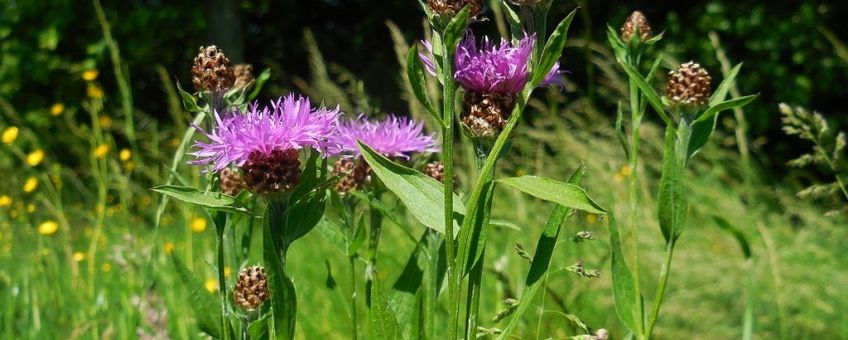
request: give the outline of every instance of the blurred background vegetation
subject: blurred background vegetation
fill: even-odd
[[[148,190],[171,175],[167,168],[190,119],[175,94],[175,80],[191,92],[190,67],[199,45],[221,45],[233,63],[253,63],[255,73],[267,68],[273,74],[259,97],[267,99],[295,90],[331,104],[338,103],[347,111],[416,113],[416,105],[408,103],[396,51],[424,36],[423,14],[415,1],[327,0],[103,1],[101,14],[94,2],[58,0],[0,0],[0,128],[3,132],[0,171],[9,177],[0,182],[0,334],[7,338],[130,338],[165,331],[175,338],[196,337],[189,305],[167,256],[178,254],[202,278],[213,278],[211,224],[198,209],[172,203],[163,218],[161,233],[155,227],[157,197]],[[755,339],[848,338],[848,304],[842,291],[848,285],[846,216],[824,216],[846,205],[838,194],[812,200],[798,198],[795,193],[812,184],[833,181],[833,173],[825,167],[790,168],[786,162],[810,151],[812,144],[782,132],[778,102],[822,112],[833,129],[848,127],[845,103],[848,80],[848,25],[848,3],[839,1],[556,1],[551,12],[554,20],[580,5],[562,61],[569,81],[564,92],[549,91],[536,96],[509,157],[500,163],[502,174],[538,174],[562,178],[585,161],[588,192],[623,215],[627,169],[613,129],[617,102],[626,98],[625,80],[617,69],[606,44],[606,23],[616,28],[634,8],[645,12],[655,32],[665,31],[665,37],[653,53],[663,52],[670,63],[697,60],[709,69],[716,85],[722,78],[717,46],[731,63],[745,62],[737,84],[742,93],[762,94],[743,113],[754,169],[740,167],[738,117],[727,113],[720,120],[719,131],[691,170],[693,204],[691,233],[683,237],[657,338],[736,338],[743,334],[750,307]],[[598,235],[593,244],[558,246],[546,298],[537,303],[545,313],[527,313],[521,335],[562,338],[576,329],[561,313],[576,313],[591,326],[622,334],[613,311],[609,284],[607,234],[597,217],[580,215],[567,225],[570,234],[589,229]],[[341,306],[349,286],[337,265],[347,259],[316,231],[292,251],[291,262],[300,295],[319,300],[299,318],[299,338],[347,337],[348,316]],[[482,315],[491,318],[504,308],[500,301],[520,290],[528,264],[512,250],[517,242],[531,251],[550,206],[504,189],[494,207],[496,216],[522,230],[497,229],[486,269],[499,278],[486,281]],[[649,123],[644,128],[644,203],[644,246],[658,251],[646,253],[645,277],[654,277],[660,261],[661,238],[653,212],[661,143],[660,129]],[[399,228],[386,228],[391,248],[381,248],[382,275],[396,278],[413,245]],[[566,269],[580,259],[603,272],[599,280],[580,279]],[[717,226],[732,224],[749,240],[752,257],[746,261],[735,240]],[[473,25],[478,34],[498,35],[498,17],[488,5],[484,13],[491,20]],[[199,185],[196,167],[180,166],[181,182]],[[460,184],[469,182],[469,173],[459,173]],[[201,282],[214,292],[215,280]],[[458,161],[468,170],[471,161]]]

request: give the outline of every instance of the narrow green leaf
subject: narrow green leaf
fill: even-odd
[[[457,259],[457,263],[461,266],[465,264],[459,277],[463,277],[472,270],[482,256],[486,245],[488,229],[486,227],[490,218],[492,201],[494,189],[494,185],[490,177],[484,184],[476,206],[475,213],[466,215],[462,225],[462,229],[459,233]]]
[[[658,197],[658,217],[661,230],[664,237],[667,243],[674,242],[679,236],[685,224],[686,215],[688,208],[687,198],[683,179],[684,173],[684,164],[685,160],[680,159],[677,149],[677,131],[670,125],[666,130],[663,159],[662,176],[660,182]]]
[[[416,335],[433,332],[433,330],[423,329],[420,326],[423,316],[421,312],[423,303],[422,298],[425,293],[421,291],[424,281],[425,272],[429,269],[429,260],[427,252],[433,245],[434,240],[429,234],[431,230],[426,230],[419,239],[413,252],[409,257],[400,276],[396,280],[390,293],[389,300],[405,339],[420,338]]]
[[[221,338],[221,329],[222,319],[220,299],[206,290],[201,283],[195,276],[175,254],[171,257],[181,282],[182,282],[189,293],[189,301],[200,330],[215,338]]]
[[[437,122],[442,123],[442,119],[434,106],[427,96],[426,79],[424,71],[424,67],[419,57],[417,44],[414,44],[409,50],[407,58],[407,75],[414,94],[418,100],[431,114]]]
[[[389,304],[388,298],[382,286],[380,279],[375,276],[373,282],[371,298],[371,309],[369,315],[369,339],[380,339],[391,340],[402,339],[401,331],[394,312]]]
[[[717,225],[723,230],[727,232],[736,239],[745,258],[749,260],[752,256],[751,246],[745,234],[738,228],[722,217],[714,216],[713,218]]]
[[[531,83],[533,88],[539,86],[544,80],[546,76],[554,66],[560,57],[567,41],[567,33],[571,23],[577,11],[576,8],[566,16],[558,25],[547,41],[538,65],[532,71],[533,74]]]
[[[182,102],[183,106],[187,111],[192,112],[199,112],[203,109],[197,105],[197,98],[184,90],[179,82],[175,80],[175,84]]]
[[[613,215],[608,215],[608,223],[612,250],[611,271],[612,269],[613,293],[615,310],[622,322],[634,333],[638,335],[644,332],[641,320],[638,320],[639,310],[641,307],[640,299],[641,293],[636,291],[634,278],[626,263],[623,253],[617,224]]]
[[[204,192],[192,187],[168,185],[154,187],[150,190],[173,198],[181,201],[198,205],[214,210],[219,211],[252,215],[251,211],[242,203],[238,201],[235,197],[216,192]]]
[[[291,204],[285,212],[285,230],[280,230],[287,245],[304,236],[313,229],[322,218],[326,205],[328,195],[323,186],[327,184],[325,171],[318,170],[326,168],[326,159],[321,158],[322,166],[318,165],[319,157],[317,152],[312,152],[309,159],[307,161],[301,178],[301,182],[290,198]]]
[[[708,142],[711,135],[714,131],[717,125],[718,115],[714,115],[712,120],[703,120],[694,122],[691,127],[692,134],[689,142],[688,153],[688,157],[692,157]]]
[[[607,37],[609,45],[613,49],[614,55],[619,64],[623,64],[627,62],[626,59],[628,51],[627,46],[621,41],[619,33],[615,29],[608,25],[607,26]]]
[[[400,199],[416,219],[426,226],[444,234],[444,193],[443,185],[437,181],[413,169],[395,163],[376,152],[365,144],[359,143],[362,156],[371,167],[374,172],[386,186],[390,190]],[[455,196],[453,211],[455,220],[461,220],[466,211],[459,198]],[[460,224],[456,224],[454,229],[458,232]]]
[[[625,153],[625,158],[630,160],[630,148],[629,143],[627,139],[623,125],[623,109],[620,100],[617,104],[616,119],[614,128],[615,130],[616,136],[623,149]]]
[[[530,306],[538,290],[542,285],[544,274],[548,272],[549,267],[551,260],[557,241],[563,223],[573,210],[560,205],[556,205],[547,222],[544,230],[537,243],[536,250],[525,283],[525,287],[517,306],[510,319],[507,325],[498,337],[499,340],[506,339],[510,337],[514,329],[520,322],[523,315]],[[569,184],[575,185],[579,185],[586,170],[581,166],[575,173],[569,181]]]
[[[720,84],[713,93],[709,100],[708,105],[710,107],[714,106],[720,103],[725,101],[727,95],[733,86],[735,80],[741,68],[742,64],[743,63],[739,63],[731,69]]]
[[[317,225],[315,229],[320,235],[334,245],[337,249],[343,253],[347,252],[347,241],[344,234],[341,230],[340,226],[324,217]]]
[[[451,48],[455,47],[460,37],[463,33],[468,25],[470,13],[470,6],[465,6],[457,15],[453,17],[445,29],[444,38],[445,45]]]
[[[268,328],[268,315],[266,314],[257,320],[253,321],[248,327],[249,340],[260,340],[269,339]]]
[[[524,176],[520,177],[505,178],[497,180],[498,183],[504,184],[541,199],[556,203],[563,206],[597,214],[606,214],[606,209],[601,206],[588,196],[584,189],[576,185],[555,180],[550,178],[534,176]]]
[[[709,119],[723,111],[742,107],[748,104],[758,97],[758,95],[750,95],[736,98],[718,103],[709,107],[696,121],[704,121]]]
[[[510,27],[510,32],[513,42],[520,40],[525,32],[521,24],[521,20],[519,15],[510,7],[507,0],[500,0],[499,2],[502,9],[505,17],[509,23]]]
[[[248,100],[254,100],[259,94],[267,81],[271,77],[271,70],[266,68],[255,78],[255,82],[252,90],[248,96]]]
[[[276,203],[271,203],[268,207],[268,212],[264,222],[263,243],[263,256],[267,273],[267,280],[269,288],[273,320],[273,339],[293,339],[295,331],[297,301],[294,284],[285,273],[285,255],[286,251],[283,245],[278,245],[271,229],[281,229],[271,225],[275,223],[281,223],[284,219],[283,207]]]
[[[354,232],[353,239],[349,240],[347,248],[347,255],[350,257],[355,255],[359,250],[364,243],[366,237],[366,233],[367,227],[365,223],[365,219],[361,216],[360,217]]]
[[[633,67],[626,63],[622,63],[620,64],[627,74],[630,79],[633,80],[648,102],[667,124],[672,122],[665,111],[662,101],[659,95],[655,90]]]

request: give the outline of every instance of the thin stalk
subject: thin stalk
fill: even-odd
[[[451,306],[448,331],[449,339],[455,339],[457,334],[457,326],[459,310],[459,283],[457,275],[455,253],[453,218],[453,191],[447,188],[453,188],[454,165],[453,152],[454,128],[453,117],[456,87],[453,77],[453,57],[455,52],[452,47],[443,44],[443,59],[442,66],[444,83],[443,92],[443,151],[442,160],[445,168],[444,181],[444,202],[445,232],[448,280],[448,293]]]
[[[633,240],[633,271],[635,292],[641,299],[641,294],[639,268],[639,248],[638,215],[638,176],[637,172],[640,137],[640,130],[642,115],[640,111],[639,99],[640,100],[638,87],[633,80],[629,80],[630,93],[631,115],[631,136],[629,156],[629,174],[628,178],[629,182],[630,223]],[[639,323],[644,329],[644,311],[640,302],[637,308],[637,318]]]
[[[229,339],[229,330],[228,315],[229,313],[227,303],[228,299],[226,279],[224,271],[225,265],[224,240],[224,232],[227,219],[227,213],[219,212],[215,214],[214,222],[216,226],[217,242],[217,267],[219,286],[219,291],[221,295],[222,328],[221,328],[224,339]]]
[[[659,285],[657,286],[652,309],[648,322],[647,331],[645,334],[646,337],[650,338],[654,326],[657,319],[667,285],[674,248],[674,241],[668,242],[665,251],[665,258],[659,276]]]
[[[382,226],[382,215],[378,210],[373,208],[369,204],[369,234],[368,247],[367,270],[368,275],[366,277],[366,303],[370,309],[371,294],[373,283],[373,275],[376,275],[376,263],[377,253]],[[379,202],[381,197],[380,189],[376,189],[374,196],[374,200]]]
[[[356,281],[355,260],[355,256],[349,256],[350,275],[351,285],[351,295],[349,300],[350,304],[352,324],[352,339],[355,340],[357,339],[357,324],[356,297]]]
[[[483,265],[485,254],[485,247],[481,254],[480,260],[478,261],[472,269],[469,275],[469,285],[466,304],[466,339],[476,339],[477,322],[479,310],[479,306],[483,269],[484,265]]]

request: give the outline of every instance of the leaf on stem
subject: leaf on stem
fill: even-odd
[[[419,57],[417,44],[414,44],[409,50],[407,58],[407,75],[414,94],[418,100],[434,118],[438,122],[443,125],[441,117],[427,95],[426,82],[426,78],[423,65]]]
[[[282,211],[270,212],[281,207],[269,207],[269,213],[265,220],[265,224],[263,236],[263,255],[267,272],[267,276],[274,326],[272,339],[293,339],[295,331],[297,301],[294,284],[286,274],[284,265],[285,250],[275,242],[275,238],[271,232],[273,223],[280,223]]]
[[[594,201],[585,191],[584,189],[574,184],[562,182],[551,178],[535,176],[522,176],[518,177],[506,178],[497,180],[497,182],[512,187],[535,197],[562,205],[566,207],[584,211],[596,214],[605,214],[607,210]]]
[[[569,13],[567,17],[562,20],[547,41],[538,65],[536,65],[532,71],[532,80],[530,83],[533,88],[538,87],[544,80],[547,75],[559,59],[562,53],[564,47],[567,41],[567,33],[571,23],[578,9],[576,9]]]
[[[612,271],[613,293],[615,309],[621,321],[635,334],[640,335],[644,332],[642,322],[638,320],[637,315],[640,315],[641,303],[641,293],[636,291],[634,278],[624,259],[624,255],[622,250],[618,227],[613,215],[608,215],[608,221],[612,251],[612,258],[611,263]]]
[[[241,202],[234,197],[221,193],[216,192],[202,191],[193,187],[169,185],[165,185],[155,187],[150,190],[181,201],[198,205],[217,211],[252,215],[252,212]]]
[[[220,300],[205,290],[200,282],[195,276],[176,255],[171,256],[179,278],[189,293],[189,301],[200,330],[208,334],[214,338],[222,338],[221,333],[222,317]]]
[[[685,226],[688,207],[687,196],[683,177],[684,173],[685,159],[681,159],[678,148],[678,131],[672,126],[667,126],[664,147],[662,174],[658,196],[658,218],[662,233],[667,243],[672,243],[676,241]],[[681,124],[680,129],[689,129],[685,122]]]
[[[388,298],[382,286],[380,279],[375,275],[373,282],[371,298],[370,303],[371,307],[369,315],[369,339],[380,339],[391,340],[402,339],[400,328],[394,312],[389,304]]]

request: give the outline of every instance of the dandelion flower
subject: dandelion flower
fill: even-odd
[[[195,218],[192,220],[191,227],[192,231],[196,232],[197,233],[201,233],[206,230],[207,226],[207,222],[205,218],[201,218],[197,217],[199,218]]]
[[[8,195],[3,195],[1,196],[0,197],[0,207],[7,207],[11,205],[13,201]]]
[[[53,116],[58,116],[62,114],[64,112],[65,108],[64,104],[60,103],[56,103],[51,106],[50,110],[50,114]]]
[[[55,221],[49,220],[51,221],[46,221],[40,224],[37,229],[38,233],[42,235],[51,235],[55,233],[58,229],[58,225]]]
[[[26,162],[29,166],[34,167],[38,165],[43,161],[44,157],[44,153],[41,149],[33,151],[26,156]]]
[[[205,288],[208,292],[213,293],[218,290],[218,281],[212,278],[208,278],[204,283]]]
[[[37,178],[35,177],[29,177],[25,182],[25,183],[23,187],[23,191],[26,193],[30,193],[34,191],[38,188],[39,183]]]
[[[94,150],[94,154],[95,158],[99,159],[103,159],[108,153],[110,151],[110,147],[109,146],[105,144],[101,144]]]
[[[78,251],[73,254],[73,259],[75,262],[79,262],[83,261],[86,257],[85,253],[81,252]]]
[[[246,185],[252,192],[262,195],[279,193],[295,186],[299,181],[300,173],[299,150],[309,148],[325,151],[330,145],[329,137],[335,134],[340,113],[338,109],[314,108],[306,97],[290,95],[271,102],[270,106],[260,107],[255,103],[245,112],[235,111],[222,114],[215,112],[216,126],[212,131],[204,133],[210,142],[198,142],[194,144],[195,151],[189,153],[197,158],[191,163],[202,165],[211,164],[217,173],[232,165],[241,168]]]
[[[175,248],[175,246],[173,242],[167,242],[163,245],[163,249],[167,255],[171,255],[173,252]]]
[[[82,78],[86,81],[92,81],[96,80],[99,74],[98,70],[94,69],[90,69],[92,70],[87,70],[82,73]]]
[[[19,134],[19,128],[14,126],[5,129],[2,134],[2,141],[4,144],[11,145],[17,138]]]
[[[119,154],[119,158],[120,160],[125,162],[129,160],[132,156],[132,154],[130,150],[125,148],[121,150]]]

